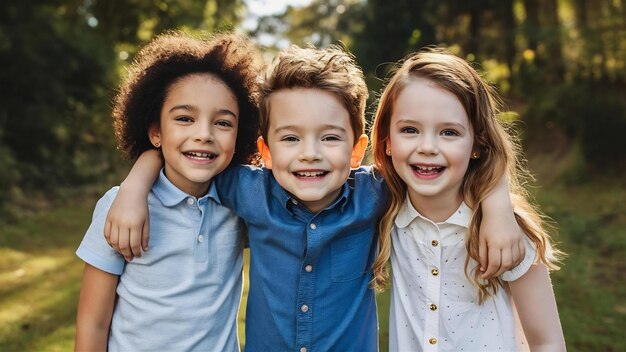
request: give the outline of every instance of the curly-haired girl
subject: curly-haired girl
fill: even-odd
[[[133,159],[148,149],[160,149],[165,164],[150,193],[148,204],[152,228],[150,252],[128,263],[103,238],[106,214],[120,187],[114,187],[101,198],[96,206],[91,224],[76,254],[86,262],[77,315],[76,350],[206,350],[239,351],[236,322],[242,289],[242,253],[246,225],[229,209],[222,205],[211,180],[232,163],[248,162],[253,155],[258,128],[258,113],[255,99],[260,62],[258,53],[249,40],[235,34],[223,34],[203,39],[179,32],[170,32],[157,37],[139,52],[117,94],[113,112],[115,130],[120,150]]]

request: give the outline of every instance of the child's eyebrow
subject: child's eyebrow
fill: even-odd
[[[220,109],[217,111],[217,115],[230,115],[236,119],[237,117],[237,115],[232,111],[228,109]]]
[[[336,125],[329,124],[325,124],[320,126],[319,126],[321,130],[339,130],[339,131],[344,133],[348,133],[348,132],[344,127]],[[303,126],[299,125],[287,125],[283,126],[280,126],[274,129],[274,132],[279,132],[285,130],[291,130],[308,129]]]
[[[196,111],[198,110],[198,108],[192,105],[186,104],[182,105],[177,105],[171,108],[168,112],[172,112],[176,110]]]
[[[445,122],[440,124],[440,126],[444,127],[449,128],[453,127],[462,130],[467,130],[467,127],[459,123],[453,122]],[[400,119],[396,121],[396,125],[401,125],[406,124],[413,125],[417,124],[415,120],[407,119]]]
[[[173,112],[177,110],[182,110],[186,111],[197,112],[199,109],[195,106],[188,104],[183,104],[181,105],[177,105],[173,107],[168,111],[169,113]],[[235,118],[237,118],[237,114],[236,114],[232,111],[229,109],[220,109],[216,111],[217,116],[218,115],[230,115]]]
[[[446,127],[452,127],[464,131],[468,129],[463,125],[459,123],[444,123],[443,126]]]

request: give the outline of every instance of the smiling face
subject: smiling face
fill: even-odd
[[[312,212],[319,212],[329,205],[338,197],[342,186],[349,177],[354,144],[354,138],[348,111],[335,96],[322,90],[307,88],[280,89],[269,96],[269,125],[267,145],[271,156],[271,167],[275,178],[282,187]]]
[[[160,142],[165,163],[165,175],[177,187],[186,193],[199,197],[205,194],[212,178],[228,166],[233,157],[237,133],[239,111],[237,102],[231,90],[218,78],[209,74],[192,74],[175,81],[169,88],[161,112],[160,125],[152,126],[148,134],[153,145]]]
[[[425,207],[434,207],[454,210],[459,206],[462,199],[461,188],[465,174],[468,168],[474,142],[474,133],[464,108],[455,95],[426,79],[414,78],[401,90],[393,106],[389,139],[386,149],[391,151],[391,157],[394,168],[402,180],[407,184],[409,196],[414,207],[422,212]]]

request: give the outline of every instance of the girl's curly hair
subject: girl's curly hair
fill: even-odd
[[[229,87],[237,99],[240,113],[235,155],[231,163],[247,163],[255,160],[256,148],[255,144],[259,128],[257,99],[258,95],[258,76],[262,68],[262,57],[252,42],[243,36],[231,33],[219,34],[209,37],[196,37],[180,31],[170,31],[158,36],[139,51],[120,86],[119,90],[114,100],[113,115],[113,123],[115,134],[118,140],[118,148],[128,158],[135,159],[144,151],[154,148],[147,137],[150,124],[160,121],[160,113],[169,88],[175,81],[190,74],[205,73],[215,75]]]

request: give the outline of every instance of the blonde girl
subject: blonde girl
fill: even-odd
[[[379,168],[391,191],[390,205],[380,224],[380,252],[374,265],[374,285],[381,290],[388,283],[387,262],[391,262],[392,295],[390,317],[390,350],[445,351],[510,351],[514,350],[551,351],[566,350],[548,270],[557,268],[555,263],[560,253],[552,245],[541,214],[529,201],[522,182],[527,173],[520,164],[520,148],[499,119],[499,97],[467,62],[440,49],[429,49],[409,56],[392,76],[382,94],[376,114],[372,134],[375,164]],[[526,257],[520,265],[499,277],[483,280],[478,269],[479,251],[478,231],[482,218],[481,205],[489,192],[504,177],[508,178],[511,199],[517,221],[527,236]],[[524,331],[516,333],[516,313]]]

